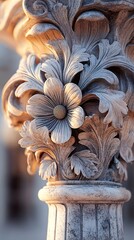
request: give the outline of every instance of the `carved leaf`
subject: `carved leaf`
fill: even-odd
[[[30,96],[28,93],[20,99],[16,97],[15,96],[15,90],[12,90],[13,87],[10,85],[13,85],[8,82],[5,87],[3,91],[3,106],[6,116],[7,116],[9,125],[16,128],[17,129],[19,129],[26,120],[31,120],[31,118],[27,112],[26,111],[26,103],[28,100]],[[12,87],[11,89],[9,88]]]
[[[125,118],[122,130],[121,131],[121,141],[120,150],[120,154],[124,161],[126,161],[128,163],[132,162],[133,160],[134,162],[134,113],[129,113],[127,117]]]
[[[114,42],[110,45],[108,40],[104,39],[106,40],[102,40],[98,45],[99,49],[99,55],[98,59],[93,55],[90,56],[90,63],[89,67],[87,64],[83,71],[80,78],[79,85],[82,90],[84,89],[95,80],[98,79],[102,79],[111,84],[112,85],[117,85],[118,83],[118,79],[116,75],[111,71],[106,68],[115,67],[113,66],[124,68],[134,72],[134,68],[133,64],[129,62],[125,56],[121,55],[121,48],[118,42]]]
[[[52,142],[50,138],[48,129],[45,127],[43,127],[37,128],[35,120],[31,121],[27,121],[24,123],[20,132],[20,134],[22,137],[23,138],[19,140],[19,144],[24,148],[28,148],[30,150],[34,152],[41,150],[46,153],[53,158],[56,158],[58,162],[60,157],[63,161],[64,158],[68,158],[69,155],[74,149],[73,145],[75,141],[74,142],[74,137],[71,137],[70,140],[63,144],[56,144]]]
[[[44,61],[46,62],[42,64],[42,71],[44,71],[47,78],[48,77],[58,77],[64,84],[68,83],[72,81],[75,75],[83,70],[83,66],[82,62],[87,62],[89,58],[89,54],[88,54],[84,51],[87,51],[79,45],[75,44],[72,46],[72,50],[70,50],[69,45],[64,41],[59,41],[55,43],[53,42],[51,42],[50,46],[48,46],[51,50],[53,47],[53,52],[55,57],[56,58],[51,60],[51,59]],[[59,55],[59,59],[58,57]]]
[[[134,61],[134,27],[133,29],[134,23],[134,16],[133,14],[127,15],[129,14],[128,11],[121,11],[118,16],[117,23],[117,31],[116,29],[117,38],[121,44],[123,50],[129,58],[133,61]]]
[[[93,153],[97,156],[98,160],[98,171],[95,177],[95,179],[101,178],[103,174],[103,178],[109,167],[110,163],[115,155],[119,150],[120,141],[119,140],[116,136],[118,134],[118,130],[113,127],[108,125],[109,124],[104,124],[103,119],[99,118],[96,114],[92,117],[86,117],[85,121],[82,127],[83,132],[79,134],[80,144],[86,146],[89,150],[89,151]]]
[[[126,93],[125,96],[125,102],[126,102],[128,106],[128,110],[129,108],[130,112],[134,112],[134,85],[133,78],[133,74],[129,72],[128,74],[128,71],[125,75],[125,78],[121,79],[121,84],[120,84],[123,90],[121,91],[124,91]]]
[[[64,161],[63,160],[63,164],[62,175],[63,179],[68,180],[75,180],[79,179],[79,175],[78,177],[71,168],[71,163],[69,158],[67,159]]]
[[[114,66],[130,70],[130,71],[134,72],[134,65],[125,57],[127,56],[122,55],[121,46],[117,41],[115,41],[110,45],[108,40],[104,39],[106,40],[102,40],[98,45],[99,49],[99,58],[101,61],[100,65],[101,65],[102,68],[105,68],[114,67]]]
[[[127,92],[129,98],[128,99],[128,109],[133,112],[134,112],[134,85],[131,80],[128,91]]]
[[[43,180],[49,180],[51,178],[55,178],[57,174],[57,165],[54,161],[48,160],[42,160],[39,168],[39,174]]]
[[[32,151],[35,152],[40,149],[45,149],[46,146],[47,148],[49,143],[51,149],[51,141],[49,136],[49,132],[47,128],[45,127],[39,128],[37,129],[36,125],[35,120],[32,121],[26,121],[22,127],[21,131],[20,132],[20,136],[21,134],[22,138],[23,139],[19,140],[19,144],[20,144],[22,148],[27,148]],[[46,150],[47,152],[47,149]]]
[[[119,161],[115,156],[115,160],[114,161],[116,165],[116,167],[118,171],[120,178],[121,183],[123,180],[126,181],[127,181],[128,177],[127,170],[126,162],[122,160]]]
[[[63,75],[64,83],[71,82],[71,81],[75,75],[83,70],[83,66],[82,62],[87,62],[89,58],[89,55],[85,52],[86,50],[79,45],[74,44],[72,48],[72,53],[66,46],[66,50],[64,52],[64,68]]]
[[[77,175],[79,175],[81,174],[86,178],[88,179],[94,177],[97,172],[98,172],[97,165],[97,164],[99,160],[95,154],[90,152],[89,150],[82,150],[84,151],[77,152],[72,155],[70,159],[71,163],[71,169],[75,171],[73,172]]]
[[[83,101],[83,103],[91,99],[96,99],[96,98],[100,100],[99,105],[99,110],[102,114],[107,112],[106,116],[104,120],[107,123],[113,122],[113,126],[118,127],[122,126],[123,122],[123,116],[128,113],[126,112],[128,111],[127,106],[125,102],[125,94],[122,92],[115,89],[118,88],[119,81],[116,75],[111,71],[105,68],[111,67],[115,65],[116,66],[127,67],[127,62],[124,56],[119,55],[121,50],[119,44],[115,41],[111,46],[107,40],[103,40],[99,45],[99,55],[98,59],[93,55],[91,55],[90,60],[90,65],[85,65],[85,67],[82,73],[81,74],[79,84],[80,88],[84,91],[82,103]],[[131,64],[130,68],[133,68]],[[104,46],[104,42],[105,44],[105,49]]]
[[[123,116],[127,114],[128,111],[127,106],[127,105],[124,100],[125,100],[125,95],[123,92],[115,90],[110,89],[109,86],[107,89],[106,86],[103,84],[94,84],[93,86],[92,84],[92,89],[88,91],[88,92],[83,98],[83,102],[84,102],[91,99],[95,99],[96,97],[99,98],[99,111],[102,113],[107,113],[104,119],[104,122],[107,123],[112,123],[115,128],[121,127],[123,123]]]
[[[30,175],[36,174],[35,173],[36,171],[39,166],[39,165],[36,159],[35,155],[36,154],[28,149],[25,150],[25,154],[27,157],[27,170]]]
[[[43,93],[43,89],[44,79],[40,71],[41,63],[36,63],[37,58],[33,55],[29,55],[27,58],[23,58],[20,63],[19,68],[14,76],[8,81],[3,90],[3,100],[4,110],[10,119],[12,125],[14,126],[18,124],[18,125],[22,125],[24,121],[28,120],[32,119],[31,118],[26,111],[26,105],[28,100],[31,96],[37,92]]]
[[[97,62],[97,58],[93,55],[91,55],[90,60],[90,66],[85,64],[84,69],[81,74],[79,83],[79,87],[83,90],[91,84],[95,82],[94,81],[102,79],[105,82],[112,85],[116,85],[120,82],[119,81],[117,77],[114,73],[109,70],[101,68],[103,69],[98,69],[96,64]]]
[[[100,99],[99,110],[101,113],[104,113],[108,111],[108,112],[105,118],[104,117],[104,122],[107,123],[113,122],[112,123],[115,128],[121,127],[123,123],[123,114],[126,115],[128,110],[127,107],[126,103],[123,101],[124,97],[125,97],[123,93],[115,90],[109,90],[109,91],[105,89],[106,90],[102,90],[102,92],[97,92],[95,93],[99,98]]]
[[[23,148],[27,148],[28,166],[28,171],[33,174],[34,174],[36,170],[35,167],[36,164],[36,168],[40,166],[39,174],[40,174],[43,179],[48,179],[56,176],[57,168],[57,164],[58,162],[58,167],[62,169],[58,170],[63,174],[64,173],[68,170],[65,165],[68,160],[69,155],[71,154],[74,149],[74,137],[73,137],[67,142],[63,144],[56,144],[52,142],[49,136],[49,134],[48,129],[44,127],[40,128],[36,128],[35,120],[31,121],[28,121],[24,124],[20,133],[22,137],[22,138],[19,142],[19,143]]]
[[[53,5],[53,7],[51,11],[52,11],[52,15],[58,25],[59,28],[63,34],[70,48],[72,45],[72,39],[74,39],[74,33],[72,29],[72,27],[69,22],[69,12],[67,6],[66,6],[63,4],[59,2],[57,2],[57,3]]]
[[[82,3],[82,0],[75,0],[71,1],[73,0],[68,0],[69,15],[69,21],[71,26],[73,22],[73,20],[80,7]]]
[[[109,24],[108,20],[102,12],[92,10],[91,11],[87,11],[81,14],[78,18],[75,24],[75,31],[78,38],[79,39],[82,46],[82,47],[86,48],[87,53],[88,52],[92,52],[91,51],[101,39],[104,39],[107,35],[109,31]]]
[[[55,151],[54,151],[58,161],[64,164],[64,162],[65,162],[67,161],[69,156],[73,151],[75,148],[74,146],[73,146],[75,142],[75,138],[73,137],[71,137],[69,141],[63,144],[59,145],[55,144]]]
[[[40,69],[41,67],[41,63],[37,64],[35,55],[29,55],[28,57],[21,60],[19,68],[15,76],[15,80],[21,81],[23,81],[23,83],[19,85],[16,89],[15,94],[16,97],[19,97],[27,91],[31,90],[43,93],[43,85],[44,81],[42,77]]]
[[[52,78],[56,78],[61,80],[63,83],[63,78],[62,69],[60,64],[59,61],[56,60],[56,59],[50,58],[52,59],[48,59],[44,62],[42,64],[41,70],[46,73],[45,74],[46,79]]]

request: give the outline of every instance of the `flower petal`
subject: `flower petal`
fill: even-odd
[[[45,74],[46,79],[52,78],[56,78],[62,80],[62,69],[60,64],[58,60],[51,58],[52,59],[48,59],[44,62],[43,62],[41,70],[46,73]]]
[[[61,144],[67,142],[71,137],[71,133],[72,133],[71,129],[68,124],[67,120],[66,119],[64,120],[58,121],[58,123],[54,130],[52,132],[51,137],[52,141],[56,143],[57,144]]]
[[[68,114],[68,121],[71,128],[76,129],[80,127],[84,122],[84,116],[85,118],[84,109],[83,111],[82,107],[78,106],[78,107],[74,109],[69,111]]]
[[[63,85],[60,81],[59,79],[55,78],[50,78],[46,80],[44,84],[44,91],[45,95],[46,95],[56,104],[62,104],[63,100]]]
[[[45,117],[40,117],[35,119],[37,129],[38,128],[47,127],[50,132],[56,127],[58,123],[57,119],[53,116],[52,117],[48,116],[43,116]]]
[[[72,109],[77,107],[81,102],[82,98],[82,94],[80,89],[76,84],[72,83],[69,83],[65,85],[64,90],[64,105],[67,106],[68,109]]]
[[[29,99],[28,104],[26,108],[27,112],[34,118],[46,116],[50,116],[49,117],[53,116],[53,110],[55,106],[53,102],[52,103],[51,99],[46,96],[39,94],[37,94],[33,96]]]

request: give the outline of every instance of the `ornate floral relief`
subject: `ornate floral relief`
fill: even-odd
[[[105,16],[105,12],[94,9],[81,10],[82,1],[70,1],[66,2],[54,0],[49,1],[41,0],[32,0],[30,4],[28,0],[24,0],[23,5],[24,11],[27,17],[25,28],[25,37],[30,43],[33,49],[28,52],[22,59],[18,69],[14,76],[7,83],[3,91],[3,102],[5,114],[9,120],[10,124],[20,130],[22,138],[19,143],[26,151],[28,162],[28,173],[33,174],[39,167],[39,173],[42,178],[50,181],[76,179],[107,180],[120,182],[127,179],[126,163],[134,162],[134,131],[133,127],[134,119],[134,65],[132,59],[126,51],[127,45],[131,37],[129,36],[124,37],[124,33],[120,33],[120,28],[118,25],[113,40],[109,37],[112,31],[110,19]],[[130,21],[132,31],[132,14],[124,12],[128,22]],[[117,25],[123,21],[122,13],[119,12],[117,17]]]
[[[51,133],[51,137],[52,141],[58,144],[64,143],[70,139],[71,135],[72,134],[71,129],[76,129],[80,127],[83,123],[84,121],[84,110],[78,105],[81,103],[82,95],[81,91],[77,85],[73,83],[69,83],[67,84],[63,87],[62,83],[57,79],[55,78],[50,78],[45,81],[44,86],[44,92],[45,96],[40,94],[37,94],[30,98],[28,102],[27,108],[27,112],[34,118],[35,118],[36,123],[36,127],[38,128],[46,126]]]
[[[19,142],[22,147],[27,149],[26,154],[28,157],[28,170],[32,175],[39,166],[39,172],[40,176],[44,179],[54,180],[73,179],[87,179],[110,180],[119,181],[126,177],[126,171],[124,174],[123,166],[124,162],[122,159],[121,161],[114,157],[121,151],[120,139],[118,137],[119,129],[116,129],[110,125],[103,123],[103,119],[98,117],[96,114],[91,117],[86,117],[85,121],[80,129],[81,131],[78,135],[79,140],[79,144],[75,143],[73,136],[70,140],[63,144],[55,144],[50,138],[48,129],[45,127],[36,128],[35,120],[25,122],[20,133],[22,138]]]
[[[86,117],[85,121],[82,127],[83,132],[79,134],[79,138],[80,142],[79,143],[85,146],[89,149],[90,152],[95,154],[98,160],[97,162],[98,166],[98,170],[99,170],[96,177],[99,178],[105,178],[107,173],[108,170],[109,172],[109,166],[112,161],[114,156],[118,153],[120,144],[120,140],[116,137],[118,134],[119,130],[110,125],[104,123],[104,121],[96,115],[91,116],[93,117]]]
[[[128,163],[132,162],[133,160],[134,162],[134,123],[133,125],[134,121],[134,112],[130,112],[129,111],[128,116],[125,117],[124,120],[123,126],[121,130],[121,139],[120,154],[123,160],[124,160]]]
[[[134,34],[133,30],[134,20],[134,16],[133,12],[129,13],[127,12],[129,11],[121,11],[118,17],[117,21],[119,21],[116,32],[118,40],[121,42],[122,48],[125,54],[133,61],[134,61]]]
[[[35,120],[31,121],[26,121],[23,126],[20,132],[22,138],[19,142],[22,147],[27,149],[26,151],[26,155],[28,155],[34,153],[34,157],[32,156],[29,157],[33,159],[30,162],[28,157],[28,166],[30,170],[30,174],[35,172],[35,166],[39,166],[39,173],[43,179],[47,179],[56,178],[54,179],[60,178],[61,172],[59,176],[58,174],[58,170],[59,172],[61,171],[63,162],[67,159],[70,154],[74,149],[73,145],[74,143],[74,139],[72,136],[69,141],[63,144],[55,144],[50,138],[48,129],[45,127],[41,127],[37,130]]]

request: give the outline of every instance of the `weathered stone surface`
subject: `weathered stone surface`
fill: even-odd
[[[89,239],[104,240],[123,240],[122,204],[129,200],[130,194],[120,184],[123,180],[127,180],[127,164],[134,161],[134,28],[134,4],[132,0],[127,1],[123,0],[64,0],[7,0],[0,2],[0,37],[4,34],[6,40],[11,43],[22,56],[18,70],[5,86],[3,92],[3,108],[10,125],[19,130],[22,138],[19,142],[22,147],[26,149],[28,172],[33,175],[39,167],[40,177],[49,182],[48,186],[39,192],[39,198],[50,205],[48,233],[48,240],[85,240]]]
[[[3,91],[3,107],[7,118],[10,124],[20,131],[21,136],[20,145],[25,148],[28,161],[28,170],[30,174],[34,173],[39,166],[39,173],[42,178],[50,181],[61,180],[105,180],[119,182],[127,179],[127,163],[134,161],[134,109],[133,105],[134,97],[134,71],[133,54],[134,50],[133,41],[133,34],[134,18],[132,12],[126,7],[133,8],[132,2],[120,1],[63,1],[27,1],[23,1],[23,9],[19,0],[15,2],[11,1],[8,15],[6,15],[6,7],[10,1],[1,2],[1,31],[10,32],[11,37],[20,44],[19,38],[23,42],[24,48],[21,54],[24,55],[20,63],[18,70],[15,74],[7,83]],[[15,25],[12,19],[13,10],[15,12],[16,20]],[[58,11],[62,12],[59,16]]]
[[[113,183],[109,184],[105,182],[103,183],[95,183],[89,182],[86,186],[83,182],[79,182],[79,186],[76,181],[71,184],[67,185],[66,184],[52,185],[47,186],[40,190],[39,195],[40,200],[49,203],[49,216],[48,233],[47,240],[100,240],[123,240],[124,238],[123,230],[122,211],[122,204],[130,199],[130,193],[120,186]]]

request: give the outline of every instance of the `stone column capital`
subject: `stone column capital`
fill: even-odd
[[[19,130],[22,137],[19,143],[22,147],[26,148],[26,153],[28,160],[28,170],[32,175],[39,166],[39,173],[42,178],[50,181],[73,180],[89,180],[121,182],[127,179],[127,164],[134,161],[134,145],[133,140],[134,130],[133,123],[134,119],[133,96],[134,86],[133,82],[134,68],[133,21],[134,23],[133,6],[132,1],[100,1],[76,0],[78,1],[36,0],[19,0],[13,1],[13,0],[0,1],[0,16],[1,20],[0,27],[1,33],[5,33],[6,39],[12,39],[13,44],[22,56],[18,70],[7,83],[3,91],[3,108],[10,125]]]
[[[43,180],[47,180],[49,185],[39,192],[39,199],[49,201],[50,197],[57,201],[57,197],[61,197],[59,205],[65,198],[79,200],[76,208],[88,202],[90,210],[92,200],[96,204],[101,204],[104,200],[104,208],[100,219],[108,214],[110,205],[115,203],[114,213],[118,223],[121,218],[121,204],[130,199],[130,194],[119,185],[127,178],[127,165],[134,161],[134,43],[134,5],[133,0],[109,0],[14,0],[0,1],[0,36],[5,36],[6,42],[10,41],[12,45],[22,56],[17,72],[11,78],[6,84],[3,90],[3,107],[5,115],[10,125],[20,132],[21,137],[19,144],[26,149],[28,172],[33,175],[39,168],[39,174]],[[105,231],[98,239],[123,240],[123,233],[119,226],[110,239]],[[79,239],[69,234],[67,240]],[[55,240],[61,240],[66,238],[58,236]],[[73,202],[68,211],[73,210]],[[49,235],[48,239],[54,240]],[[119,216],[117,209],[119,204]],[[74,225],[72,232],[76,230]],[[105,209],[105,200],[107,205]]]

